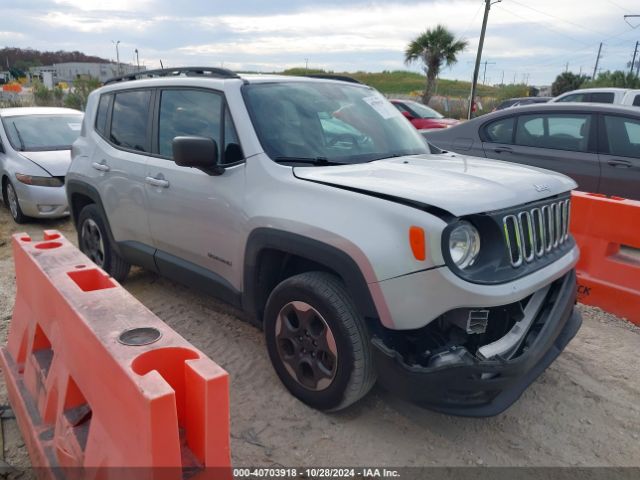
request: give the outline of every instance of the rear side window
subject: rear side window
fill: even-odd
[[[101,95],[99,102],[96,117],[95,129],[101,136],[106,137],[106,133],[108,116],[108,110],[110,101],[112,96],[110,95]]]
[[[614,93],[610,92],[595,92],[591,93],[589,101],[595,103],[601,103],[612,104],[614,101]]]
[[[636,158],[640,158],[640,121],[628,118],[616,116],[605,116],[604,119],[608,143],[608,151],[610,155],[621,156]]]
[[[113,109],[110,134],[110,141],[117,146],[142,152],[150,152],[148,137],[149,114],[151,94],[150,90],[137,90],[116,93],[113,105]]]
[[[558,100],[558,102],[583,102],[587,101],[587,95],[583,93],[579,93],[581,94],[576,94],[568,95]]]
[[[512,144],[513,133],[515,122],[515,117],[510,117],[506,118],[503,118],[488,124],[485,128],[485,133],[486,141],[495,143],[508,144]]]
[[[218,152],[220,156],[221,138],[221,124],[223,101],[222,96],[216,93],[198,90],[176,89],[162,91],[160,105],[158,138],[160,155],[169,158],[173,158],[172,143],[174,138],[178,136],[194,136],[210,138],[215,141],[218,146]]]
[[[632,106],[640,106],[640,94],[638,95],[635,96]]]
[[[580,114],[548,114],[544,115],[520,115],[516,130],[515,143],[519,145],[543,148],[584,152],[588,150],[591,116]]]

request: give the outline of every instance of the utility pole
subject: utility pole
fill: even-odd
[[[516,85],[517,77],[517,72],[518,71],[514,72],[513,83],[513,85]]]
[[[565,73],[568,72],[569,68],[569,62],[566,62]]]
[[[113,39],[112,42],[115,45],[117,58],[117,69],[118,75],[121,75],[120,61],[119,56],[119,51],[118,46],[120,42],[120,40],[114,41]]]
[[[500,85],[504,85],[504,73],[505,73],[503,69],[502,72],[502,73]]]
[[[638,47],[640,43],[640,41],[637,41],[635,47],[634,53],[633,55],[633,59],[631,63],[630,72],[628,73],[632,74],[635,65],[637,53],[638,51]]]
[[[479,71],[485,35],[488,19],[489,12],[492,4],[500,2],[502,0],[496,0],[492,2],[492,0],[485,0],[485,8],[478,48],[474,71],[469,104],[468,109],[468,119],[472,119],[472,113],[476,90]]]
[[[598,68],[599,61],[601,57],[601,52],[603,44],[604,43],[600,42],[598,53],[596,61],[592,78],[592,80],[595,80],[596,75]]]
[[[140,71],[139,54],[137,47],[135,50],[137,66],[137,71]]]
[[[308,63],[309,59],[307,58],[305,58],[305,73],[309,72],[308,71]]]
[[[483,85],[486,84],[486,75],[487,65],[490,64],[494,65],[495,63],[496,62],[491,62],[485,61],[481,63],[484,63],[483,80]]]

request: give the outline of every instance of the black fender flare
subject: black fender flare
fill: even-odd
[[[96,188],[81,181],[71,179],[66,181],[65,187],[70,213],[77,231],[78,227],[77,222],[80,211],[76,211],[73,199],[75,195],[82,195],[92,200],[99,210],[107,229],[107,234],[112,247],[121,256],[123,256],[118,243],[114,239],[102,200],[98,191]]]
[[[361,314],[366,318],[380,319],[364,275],[355,260],[345,252],[336,247],[302,235],[272,228],[257,228],[250,233],[245,249],[243,307],[246,312],[257,313],[260,307],[257,303],[258,285],[258,262],[262,251],[269,250],[275,250],[287,254],[298,256],[322,265],[338,274],[344,282],[347,290]]]

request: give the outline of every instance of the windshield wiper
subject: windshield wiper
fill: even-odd
[[[302,163],[306,164],[323,166],[332,165],[345,165],[341,162],[330,161],[325,157],[297,157],[281,156],[279,157],[275,157],[273,160],[278,163]]]
[[[21,148],[20,147],[20,151],[25,151],[25,144],[17,127],[15,123],[13,123],[13,125],[19,140]]]

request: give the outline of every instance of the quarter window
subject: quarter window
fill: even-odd
[[[640,94],[638,95],[636,95],[633,102],[633,106],[640,106]]]
[[[147,133],[151,95],[151,91],[147,90],[138,90],[117,93],[114,100],[110,136],[111,142],[118,146],[142,152],[149,152],[148,137]]]
[[[104,137],[106,136],[107,118],[108,113],[109,103],[111,99],[111,95],[101,95],[99,102],[96,117],[96,123],[95,127],[97,132]]]
[[[162,91],[160,105],[158,138],[160,155],[169,158],[173,158],[172,143],[174,138],[180,136],[194,136],[210,138],[220,147],[222,107],[223,103],[221,95],[213,92],[194,90],[171,89]]]
[[[243,159],[244,157],[236,131],[228,108],[225,108],[224,133],[225,147],[222,162],[225,164],[229,164],[237,162]]]
[[[491,123],[485,127],[485,133],[488,141],[493,143],[510,144],[512,143],[514,126],[515,124],[515,117],[510,117],[506,118],[500,119]]]
[[[640,121],[617,116],[605,116],[604,120],[608,143],[608,151],[610,155],[621,156],[636,158],[640,158]]]
[[[588,150],[589,132],[591,121],[591,115],[571,114],[551,114],[547,115],[520,115],[516,130],[515,143],[519,145],[543,148],[584,152]]]
[[[597,103],[601,103],[612,104],[614,101],[614,92],[595,92],[590,95],[590,102]]]

